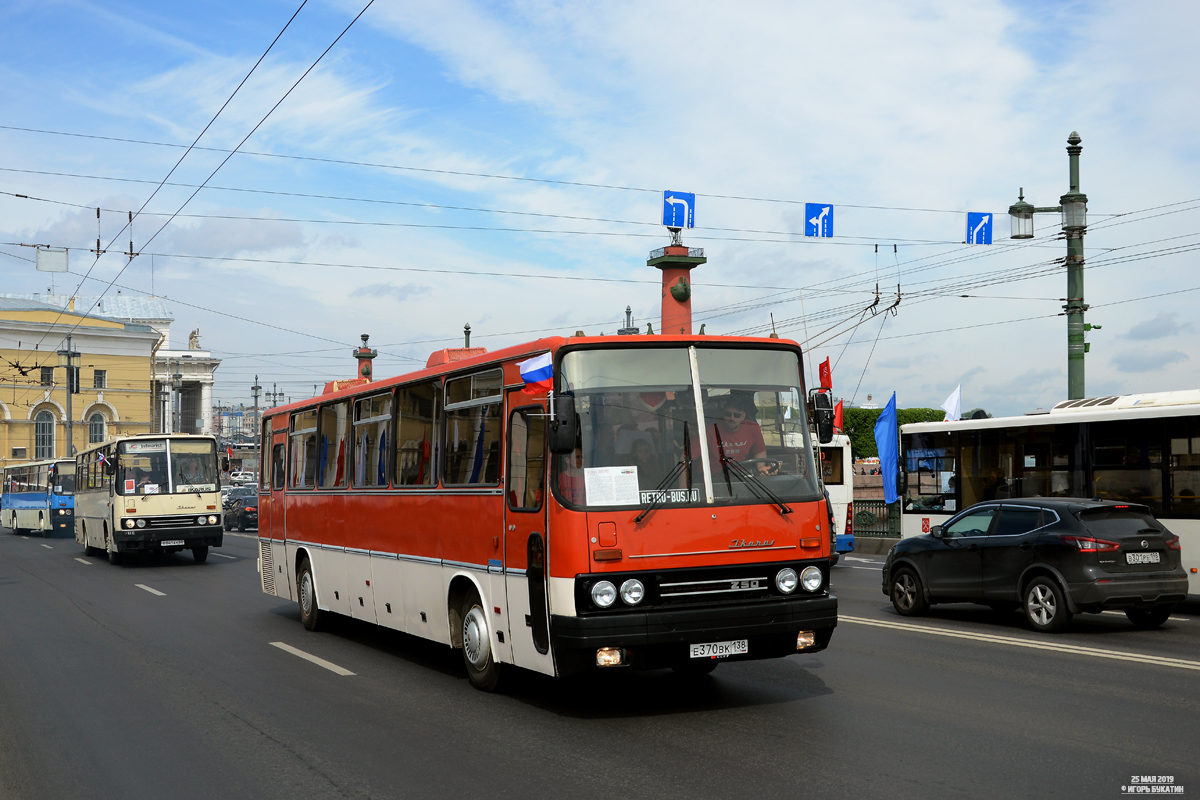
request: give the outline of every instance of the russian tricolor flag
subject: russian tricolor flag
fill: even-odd
[[[530,394],[550,391],[552,387],[553,373],[553,354],[548,352],[522,362],[518,362],[521,377],[525,383],[524,392]]]

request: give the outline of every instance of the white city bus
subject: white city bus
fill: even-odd
[[[966,507],[985,500],[1028,497],[1096,497],[1108,500],[1125,500],[1147,505],[1169,530],[1180,537],[1184,566],[1189,575],[1189,594],[1200,594],[1200,389],[1147,394],[1102,397],[1061,402],[1048,412],[1016,417],[908,424],[901,427],[901,464],[906,473],[901,534],[906,537],[925,533]]]
[[[849,436],[837,433],[829,444],[819,445],[820,459],[823,482],[829,498],[834,520],[833,532],[834,536],[832,562],[836,564],[841,553],[850,552],[854,550],[853,525],[853,459]]]
[[[197,563],[206,561],[209,546],[221,547],[223,532],[220,503],[216,441],[213,437],[178,434],[144,434],[116,438],[81,452],[76,459],[75,537],[88,554],[106,553],[110,563],[118,564],[126,554],[146,552],[173,552],[190,548]]]

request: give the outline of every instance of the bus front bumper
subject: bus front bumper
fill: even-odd
[[[114,543],[118,552],[139,552],[172,551],[182,549],[189,549],[202,546],[221,547],[223,540],[223,532],[219,524],[206,528],[195,528],[179,530],[149,530],[119,531],[114,538]]]
[[[644,612],[551,617],[551,637],[559,676],[597,668],[597,649],[618,647],[622,652],[622,666],[638,669],[664,668],[691,662],[691,645],[746,640],[748,644],[746,654],[723,657],[721,661],[737,661],[781,657],[799,652],[810,653],[826,649],[837,624],[837,597],[829,594],[813,598],[800,598],[685,609],[649,609]],[[801,631],[815,632],[814,643],[798,651],[796,638]]]

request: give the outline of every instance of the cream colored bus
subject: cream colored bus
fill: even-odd
[[[217,447],[214,437],[177,434],[146,434],[113,439],[80,452],[76,460],[75,537],[89,555],[105,553],[110,563],[118,564],[126,554],[174,552],[190,548],[197,562],[206,561],[209,546],[221,547],[223,534],[219,489]]]

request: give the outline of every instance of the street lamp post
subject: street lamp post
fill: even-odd
[[[1025,202],[1022,189],[1017,203],[1010,206],[1011,239],[1033,239],[1033,217],[1035,213],[1061,213],[1061,226],[1067,238],[1067,299],[1064,308],[1067,317],[1068,385],[1068,400],[1085,398],[1085,355],[1091,347],[1084,340],[1086,331],[1101,327],[1086,324],[1083,318],[1088,307],[1084,300],[1084,251],[1083,240],[1086,230],[1086,214],[1087,196],[1079,191],[1079,157],[1082,149],[1081,138],[1076,131],[1068,136],[1069,176],[1069,191],[1060,197],[1060,205],[1053,207],[1037,207]]]

